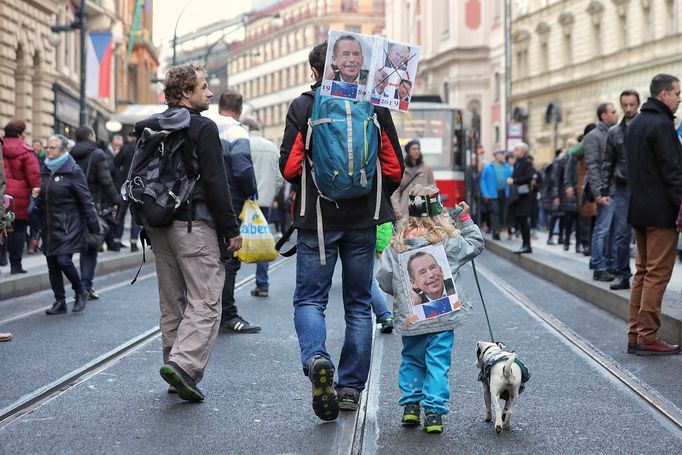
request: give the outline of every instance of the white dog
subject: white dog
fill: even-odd
[[[504,429],[510,429],[511,415],[519,395],[523,389],[525,383],[530,377],[529,371],[517,357],[515,353],[504,351],[505,346],[501,343],[492,343],[480,341],[476,343],[476,367],[480,369],[479,380],[483,382],[485,405],[485,421],[491,421],[491,398],[494,404],[496,413],[495,424],[495,431],[499,434]],[[500,407],[500,398],[506,401],[503,411]]]

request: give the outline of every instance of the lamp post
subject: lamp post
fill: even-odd
[[[51,26],[51,30],[56,38],[51,38],[51,44],[56,45],[60,42],[57,33],[74,31],[75,30],[80,30],[80,72],[79,111],[79,118],[80,126],[84,126],[87,122],[86,107],[86,35],[87,31],[86,16],[86,0],[80,0],[80,8],[76,15],[76,20],[72,23],[68,25],[57,25]]]
[[[178,15],[174,29],[173,40],[173,53],[172,64],[174,67],[177,63],[177,55],[176,51],[177,39],[177,30],[179,22],[180,19],[185,10],[190,4],[193,0],[189,0],[182,9]]]

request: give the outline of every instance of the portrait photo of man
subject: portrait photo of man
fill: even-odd
[[[455,287],[452,277],[446,278],[443,269],[433,255],[426,252],[421,251],[411,255],[407,263],[407,269],[412,290],[411,292],[413,305],[418,305],[439,300],[450,295],[455,294]]]
[[[387,96],[385,90],[389,83],[389,76],[386,71],[380,70],[375,73],[374,80],[374,86],[371,93],[371,100],[374,104],[379,103],[381,98]]]
[[[396,43],[387,43],[386,58],[384,64],[387,68],[399,70],[407,70],[407,63],[410,57],[410,47]]]
[[[362,45],[357,38],[349,34],[345,34],[337,38],[332,47],[331,62],[330,66],[325,74],[325,79],[361,85],[366,85],[369,71],[363,68],[364,58]]]

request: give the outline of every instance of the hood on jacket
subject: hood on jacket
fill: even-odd
[[[4,137],[3,153],[3,157],[12,159],[20,156],[26,153],[34,153],[33,151],[26,143],[22,138],[10,138]]]
[[[198,113],[198,111],[184,107],[169,107],[166,111],[154,114],[142,120],[135,125],[135,129],[137,137],[141,137],[141,133],[145,128],[149,128],[155,131],[159,131],[164,129],[173,131],[189,127],[191,118],[191,113]]]
[[[95,149],[99,148],[96,143],[92,141],[87,140],[85,141],[79,142],[71,149],[69,153],[75,160],[79,161],[91,154]]]
[[[671,121],[675,119],[675,116],[667,105],[661,101],[653,97],[649,97],[647,101],[644,103],[640,109],[640,112],[645,112],[645,111],[661,113],[670,117]]]

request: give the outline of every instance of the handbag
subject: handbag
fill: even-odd
[[[257,201],[249,199],[244,204],[240,217],[242,221],[240,231],[242,238],[242,247],[234,253],[234,257],[245,263],[269,262],[274,260],[279,254],[275,248],[275,242],[268,223],[260,209]]]
[[[106,207],[99,209],[96,208],[96,212],[99,226],[99,234],[88,233],[87,242],[87,247],[89,250],[98,249],[103,245],[110,230],[110,225],[113,221],[113,207]],[[87,186],[88,175],[90,171],[92,156],[90,156],[85,175],[85,182]]]
[[[520,185],[517,185],[517,191],[519,196],[525,195],[530,193],[530,185],[528,184],[524,184]]]

